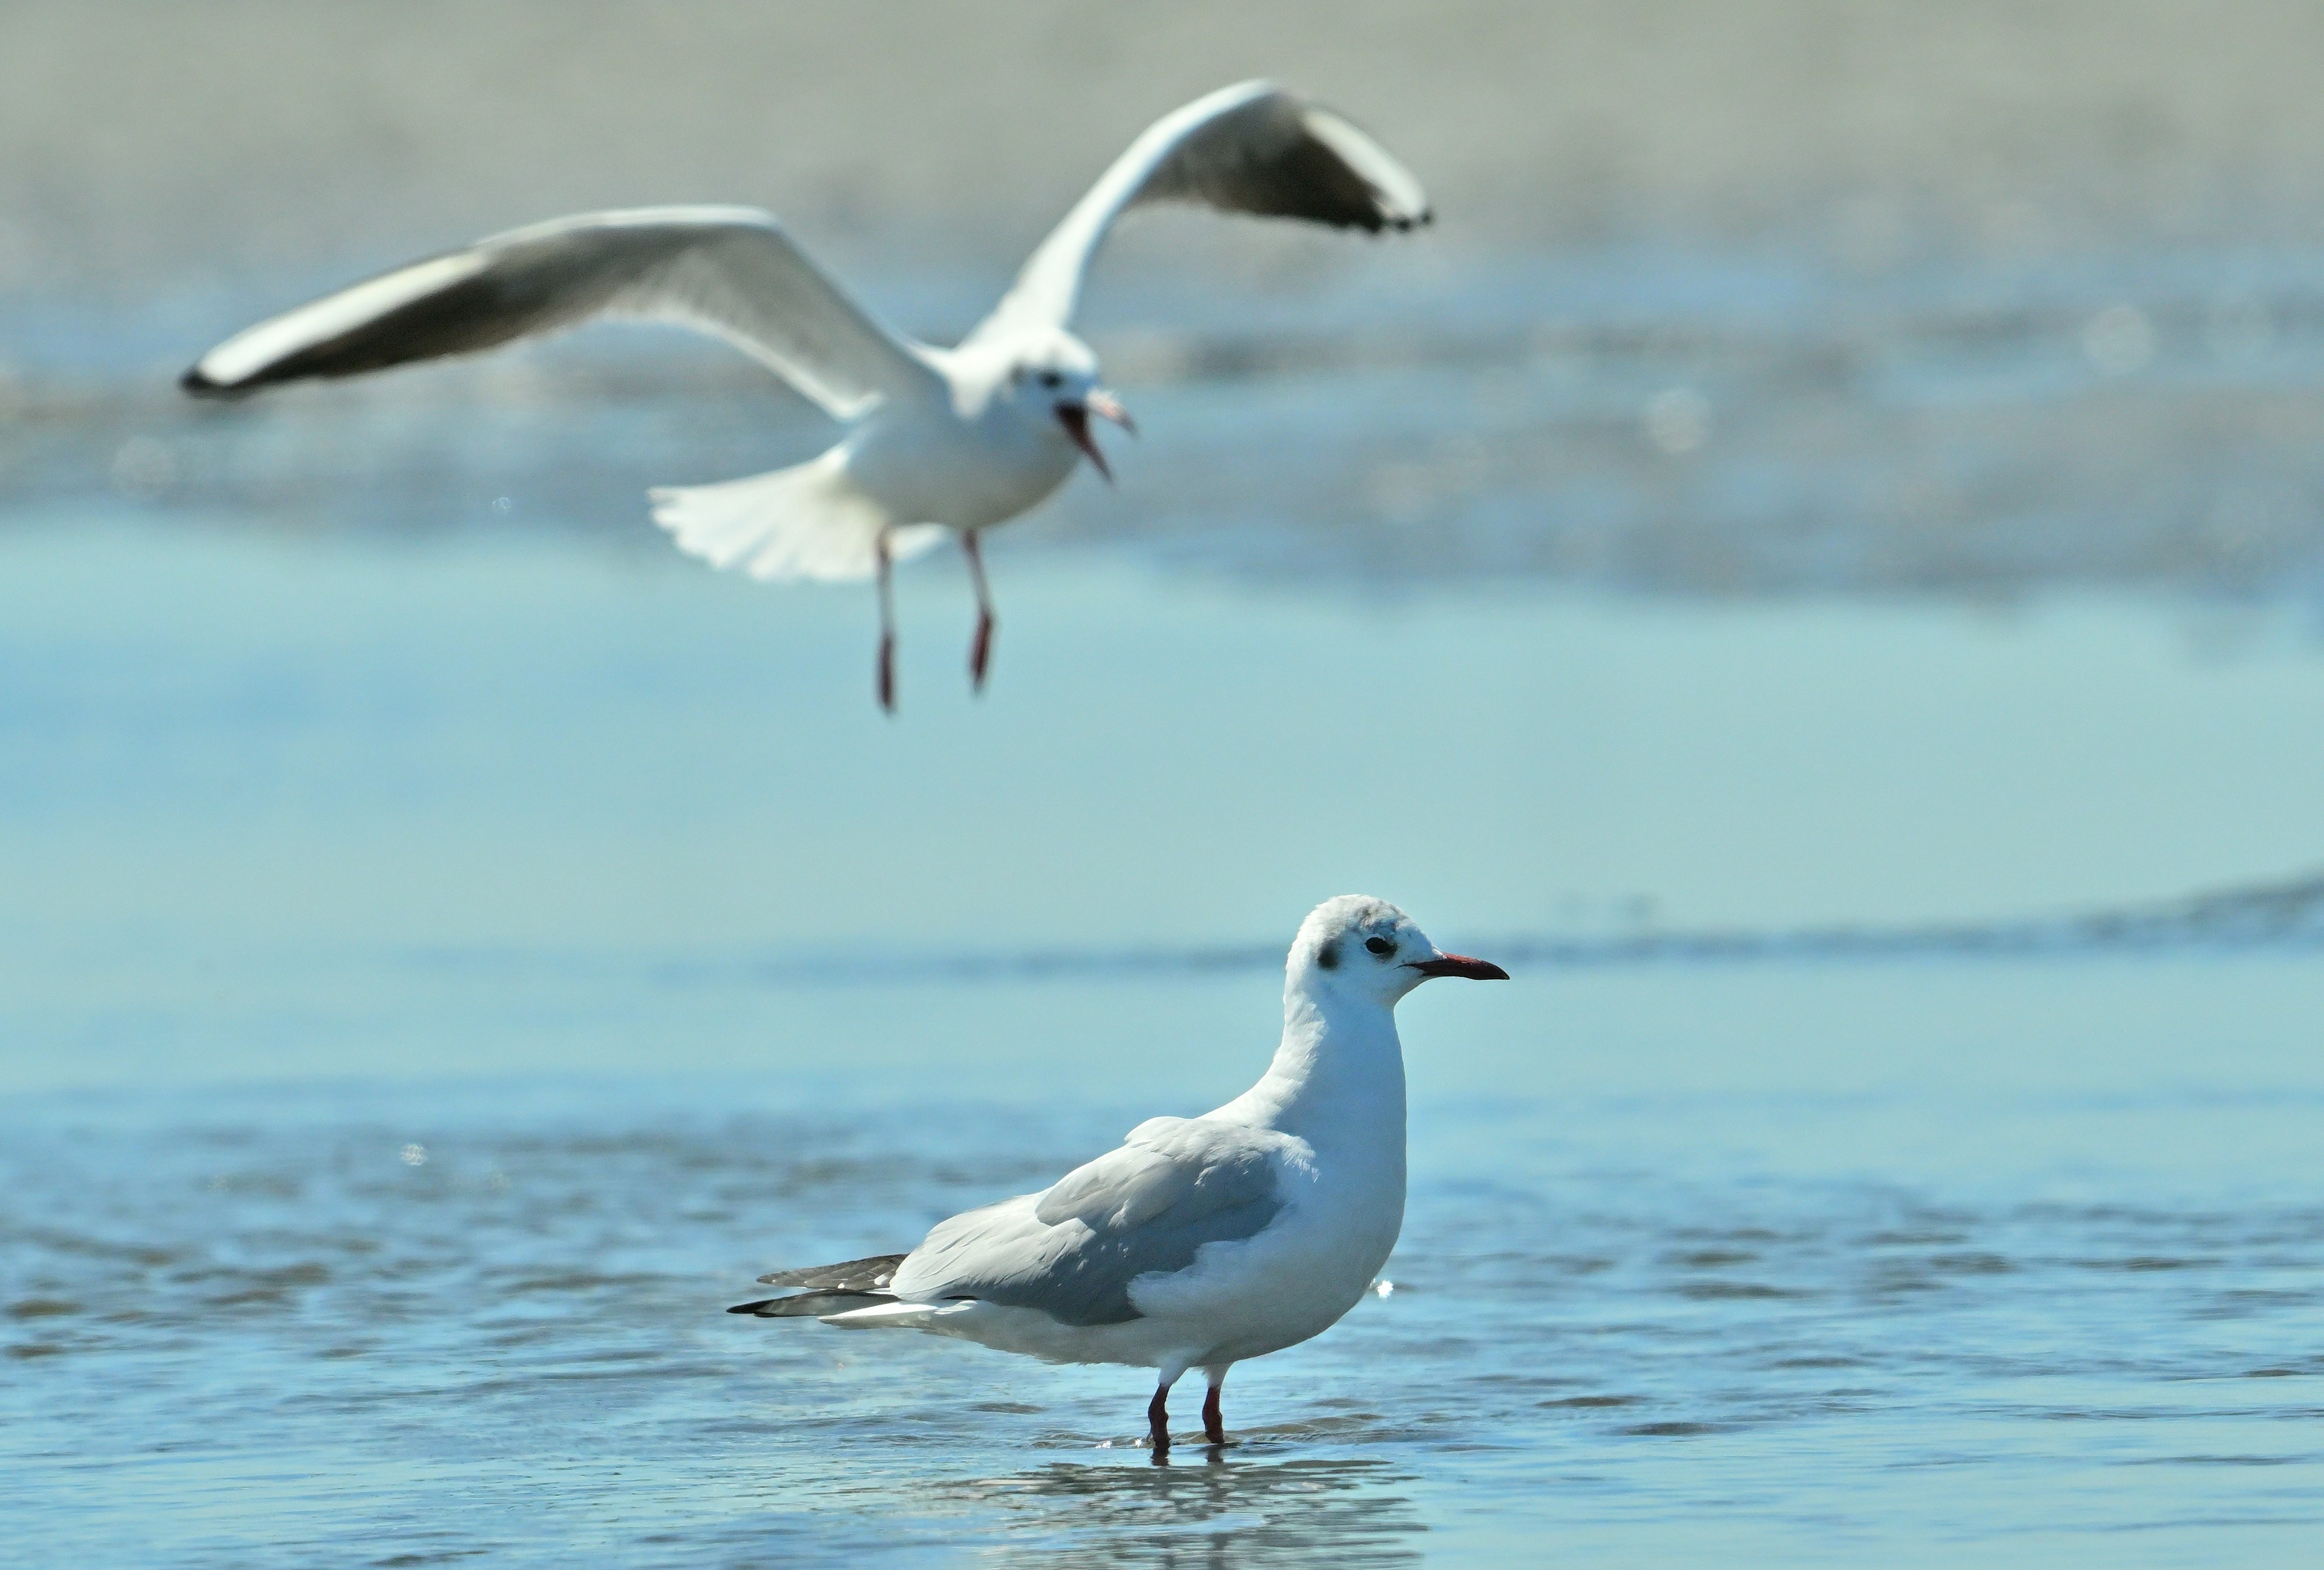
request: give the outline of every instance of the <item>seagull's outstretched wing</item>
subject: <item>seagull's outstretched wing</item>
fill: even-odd
[[[938,1305],[967,1299],[1040,1309],[1065,1324],[1087,1326],[1140,1318],[1129,1288],[1142,1275],[1186,1270],[1204,1244],[1248,1240],[1265,1228],[1283,1207],[1277,1164],[1299,1143],[1284,1134],[1204,1120],[1157,1118],[1133,1130],[1124,1145],[1072,1172],[1043,1194],[1020,1196],[942,1222],[896,1270],[888,1287],[903,1304]]]
[[[745,208],[674,207],[582,215],[513,230],[367,281],[253,327],[211,349],[183,376],[183,386],[196,394],[225,396],[303,377],[350,375],[410,362],[469,353],[604,316],[674,321],[714,333],[764,363],[835,416],[851,419],[881,398],[935,394],[937,376],[908,346],[873,322],[802,254],[770,215]]]
[[[1139,135],[1032,254],[996,310],[970,336],[972,341],[1042,327],[1065,328],[1075,310],[1084,274],[1117,218],[1131,208],[1150,202],[1195,202],[1228,211],[1303,219],[1342,227],[1406,230],[1430,221],[1432,215],[1419,182],[1372,139],[1342,117],[1263,80],[1223,88],[1167,115]]]

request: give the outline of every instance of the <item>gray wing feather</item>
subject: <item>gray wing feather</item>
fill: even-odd
[[[827,1265],[774,1271],[756,1279],[761,1284],[824,1289],[885,1290],[905,1254],[870,1257]]]
[[[1129,1288],[1139,1275],[1187,1270],[1205,1244],[1249,1240],[1263,1230],[1282,1209],[1273,1159],[1286,1141],[1279,1134],[1202,1120],[1155,1119],[1135,1130],[1123,1146],[1078,1168],[1043,1194],[1020,1196],[941,1223],[896,1271],[891,1288],[902,1301],[925,1302],[973,1299],[1040,1309],[1066,1324],[1089,1326],[1139,1318]]]
[[[182,379],[191,392],[229,396],[298,378],[346,376],[414,361],[471,353],[607,316],[673,321],[712,333],[752,355],[838,417],[853,417],[879,398],[934,391],[936,374],[903,342],[873,322],[805,256],[770,216],[747,208],[673,208],[582,215],[509,232],[362,282],[248,329],[208,352]]]
[[[1427,199],[1416,179],[1372,139],[1342,117],[1267,82],[1256,80],[1221,90],[1167,115],[1140,135],[1036,250],[995,311],[972,336],[972,341],[1039,327],[1065,328],[1074,313],[1085,272],[1118,218],[1137,206],[1167,201],[1199,203],[1227,211],[1299,219],[1341,227],[1406,230],[1432,220]]]

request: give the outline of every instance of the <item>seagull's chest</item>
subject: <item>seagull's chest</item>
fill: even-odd
[[[1364,1296],[1384,1264],[1400,1232],[1406,1192],[1401,1140],[1388,1145],[1370,1141],[1353,1148],[1307,1148],[1279,1169],[1277,1191],[1286,1203],[1276,1222],[1244,1243],[1219,1247],[1188,1273],[1133,1291],[1133,1300],[1146,1313],[1167,1315],[1199,1326],[1222,1357],[1251,1357],[1308,1339],[1336,1322]]]
[[[966,416],[950,414],[870,427],[853,444],[848,467],[856,483],[877,497],[898,520],[939,523],[964,530],[982,528],[1008,520],[1045,500],[1071,473],[1080,456],[1059,436],[1053,438],[1003,410]]]
[[[1290,1208],[1300,1214],[1323,1247],[1364,1275],[1352,1290],[1367,1287],[1400,1233],[1406,1181],[1406,1115],[1400,1058],[1380,1054],[1378,1063],[1349,1066],[1338,1075],[1318,1076],[1281,1115],[1282,1124],[1299,1140],[1305,1157],[1286,1164],[1282,1179]]]
[[[1401,1141],[1342,1150],[1318,1150],[1312,1170],[1293,1179],[1291,1208],[1299,1237],[1294,1241],[1314,1272],[1318,1288],[1347,1307],[1370,1287],[1400,1235],[1406,1196],[1404,1150]]]

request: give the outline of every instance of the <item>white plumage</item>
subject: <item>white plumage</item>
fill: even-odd
[[[288,380],[348,375],[481,349],[605,317],[674,321],[715,335],[753,356],[850,427],[841,442],[808,464],[746,480],[655,491],[654,517],[688,553],[765,580],[879,578],[881,586],[881,703],[893,708],[893,622],[887,568],[950,531],[962,537],[976,586],[981,618],[970,665],[981,688],[995,625],[977,546],[978,532],[1028,510],[1058,488],[1084,455],[1106,472],[1087,425],[1092,414],[1130,426],[1121,406],[1100,387],[1097,356],[1069,328],[1087,271],[1116,220],[1142,204],[1172,201],[1370,230],[1408,229],[1431,217],[1421,187],[1383,149],[1343,119],[1265,82],[1222,88],[1164,117],[1139,136],[1037,249],[995,310],[953,350],[914,342],[879,325],[807,259],[771,216],[746,208],[663,208],[583,215],[512,230],[365,282],[249,328],[209,350],[182,378],[190,392],[231,397]]]
[[[1287,958],[1283,1036],[1266,1074],[1246,1093],[1200,1118],[1156,1117],[1134,1129],[1123,1143],[1047,1187],[941,1222],[912,1252],[768,1275],[761,1279],[805,1290],[733,1308],[764,1317],[809,1317],[850,1329],[918,1329],[1060,1362],[1119,1363],[1156,1369],[1158,1384],[1148,1414],[1154,1445],[1167,1448],[1167,1393],[1189,1368],[1206,1373],[1205,1435],[1223,1442],[1219,1391],[1232,1363],[1294,1345],[1325,1330],[1361,1299],[1400,1233],[1406,1184],[1406,1085],[1394,1005],[1429,976],[1507,979],[1497,965],[1438,950],[1400,910],[1378,900],[1345,896],[1322,904],[1305,921]]]

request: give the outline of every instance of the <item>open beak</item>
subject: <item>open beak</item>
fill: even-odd
[[[1478,980],[1510,980],[1505,969],[1490,962],[1454,954],[1440,954],[1430,959],[1406,963],[1408,968],[1416,969],[1427,977],[1457,977]]]
[[[1093,391],[1083,403],[1062,403],[1056,406],[1056,415],[1072,440],[1088,457],[1103,477],[1111,484],[1112,478],[1109,465],[1093,439],[1089,427],[1089,416],[1093,413],[1116,423],[1135,437],[1136,426],[1125,408],[1109,393]]]
[[[1088,411],[1115,423],[1134,438],[1139,434],[1134,421],[1125,408],[1110,393],[1093,389],[1086,397],[1086,407]]]

